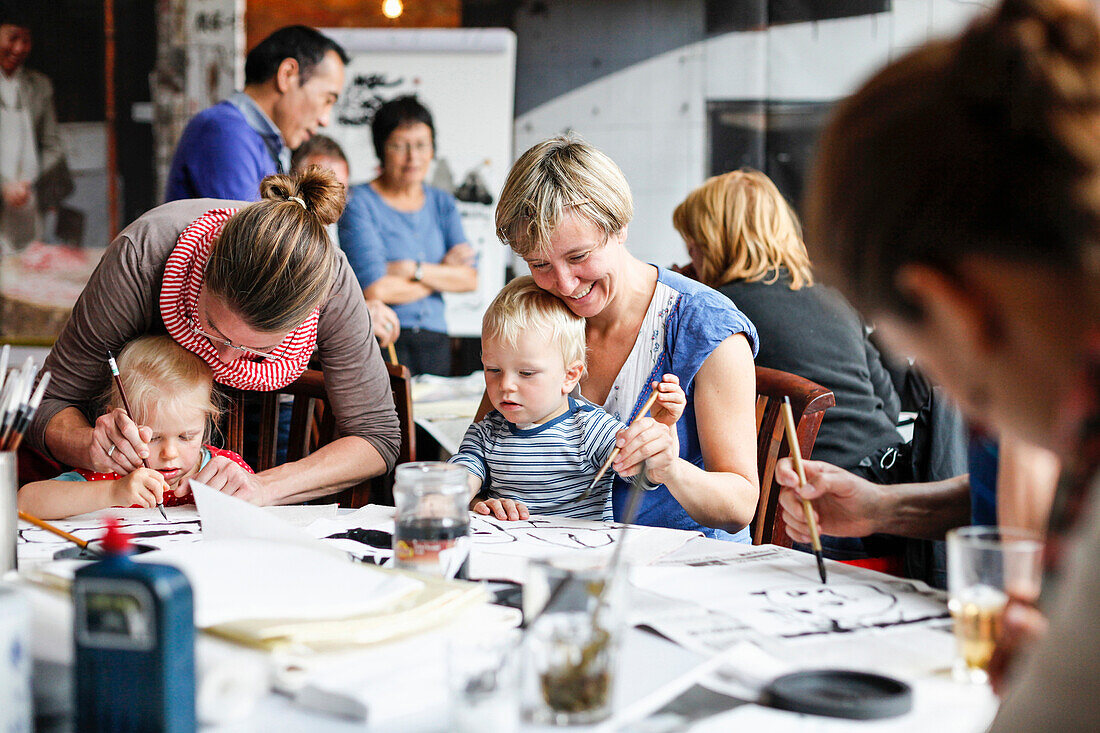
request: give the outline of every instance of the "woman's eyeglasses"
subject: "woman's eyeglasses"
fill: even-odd
[[[192,319],[188,319],[188,323],[190,330],[195,334],[204,337],[215,347],[219,345],[239,351],[249,355],[252,361],[260,363],[273,356],[274,352],[278,350],[278,346],[269,351],[262,351],[236,344],[225,338],[220,336],[216,336],[205,331]]]
[[[414,144],[404,143],[386,143],[383,149],[387,152],[395,154],[406,154],[413,152],[419,155],[424,154],[432,150],[432,143],[419,142]]]

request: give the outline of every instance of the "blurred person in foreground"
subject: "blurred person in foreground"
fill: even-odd
[[[957,38],[929,43],[888,66],[839,107],[821,139],[807,206],[807,231],[816,256],[863,312],[872,317],[889,347],[916,359],[978,421],[1056,452],[1065,464],[1048,532],[1042,608],[1051,622],[1044,634],[1043,616],[1033,607],[1016,602],[1006,611],[993,674],[1006,696],[992,730],[1094,730],[1100,722],[1100,635],[1094,622],[1100,600],[1100,514],[1095,499],[1100,483],[1100,29],[1089,3],[1068,1],[1008,0]],[[830,496],[813,484],[803,492],[822,513],[854,508],[850,496]]]

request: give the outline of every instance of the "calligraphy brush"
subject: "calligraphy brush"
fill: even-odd
[[[620,447],[616,445],[608,457],[602,465],[590,484],[580,496],[578,501],[583,501],[592,491],[620,452]],[[652,392],[640,410],[635,416],[628,426],[632,426],[635,422],[647,413],[654,403],[658,395],[657,389],[653,388]]]
[[[89,541],[84,540],[45,521],[22,511],[18,511],[19,518],[75,544],[88,553],[102,557],[103,553],[91,546]]]
[[[785,425],[791,457],[800,482],[800,487],[804,487],[807,482],[789,397],[784,396],[784,403],[780,406]],[[812,506],[809,500],[799,496],[810,531],[812,549],[816,559],[820,577],[823,584],[827,584],[827,575],[824,563],[819,531]]]
[[[0,444],[0,449],[14,452],[18,450],[24,435],[32,420],[43,398],[45,389],[49,383],[51,376],[50,371],[44,371],[34,392],[28,403],[27,407],[13,424],[10,439],[5,443]]]
[[[115,357],[112,351],[107,350],[108,361],[114,380],[125,410],[130,419],[133,420],[133,412],[126,396]],[[167,519],[162,501],[157,504],[157,508],[165,519]],[[143,457],[142,464],[145,468],[148,468],[148,462]]]
[[[644,487],[645,461],[640,464],[639,471],[632,479],[621,523],[628,525],[632,523],[635,518],[641,498],[645,491]],[[603,594],[607,587],[614,579],[617,574],[621,560],[622,548],[626,533],[626,526],[616,542],[605,580],[605,584],[593,613],[593,626],[595,626],[599,609],[603,604]],[[555,603],[568,584],[569,578],[567,574],[560,579],[548,595],[547,600],[540,610],[533,614],[531,618],[523,620],[522,627],[531,628],[541,615]]]
[[[7,386],[4,390],[6,397],[0,407],[0,445],[5,444],[10,436],[11,430],[18,416],[23,390],[24,375],[22,370],[13,370],[11,377],[7,381]]]

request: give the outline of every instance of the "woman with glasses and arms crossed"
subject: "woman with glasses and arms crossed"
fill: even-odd
[[[376,111],[372,124],[372,137],[382,171],[374,181],[352,187],[348,208],[339,223],[339,239],[367,299],[378,299],[393,307],[400,321],[402,333],[395,345],[399,361],[414,374],[427,373],[449,376],[451,371],[450,343],[444,313],[443,292],[468,292],[477,287],[474,251],[466,239],[453,195],[424,183],[434,156],[435,132],[430,112],[413,96],[401,96],[384,104]]]
[[[268,391],[284,387],[302,374],[314,352],[318,354],[341,438],[303,459],[251,476],[229,461],[211,461],[194,479],[257,504],[287,504],[327,494],[389,470],[397,459],[400,436],[389,383],[362,295],[346,259],[333,246],[325,230],[344,210],[345,190],[330,171],[311,169],[300,174],[270,176],[261,183],[261,201],[249,204],[202,199],[171,202],[145,214],[116,237],[76,304],[45,365],[54,376],[28,435],[31,445],[67,465],[99,472],[130,473],[147,453],[150,433],[119,409],[95,419],[95,400],[110,379],[105,354],[140,336],[165,332],[211,367],[216,383],[241,390]]]

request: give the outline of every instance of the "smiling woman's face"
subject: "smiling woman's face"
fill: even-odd
[[[625,230],[606,239],[601,230],[582,218],[569,213],[565,215],[550,239],[549,252],[531,252],[524,258],[537,285],[561,299],[578,316],[589,318],[600,314],[615,297],[617,271],[625,237]]]

